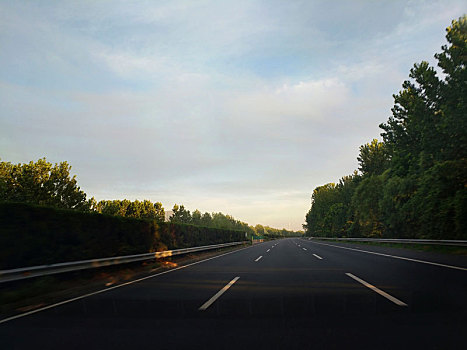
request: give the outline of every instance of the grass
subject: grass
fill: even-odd
[[[376,246],[381,246],[397,248],[401,248],[419,251],[429,252],[433,252],[445,254],[460,255],[467,256],[467,247],[456,246],[452,246],[429,244],[412,244],[404,243],[382,242],[376,242],[354,241],[332,240],[325,240],[328,241],[363,245]]]

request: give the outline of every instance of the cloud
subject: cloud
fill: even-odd
[[[245,94],[241,94],[230,103],[230,109],[236,112],[234,116],[250,118],[253,114],[256,119],[266,118],[268,122],[274,122],[274,119],[298,117],[318,120],[323,118],[327,111],[341,105],[348,99],[349,95],[347,88],[338,78],[334,77],[330,79],[303,81],[293,84],[286,83],[278,87],[270,87],[264,91],[249,91]]]
[[[135,75],[147,78],[147,74],[159,74],[170,68],[168,60],[167,60],[162,57],[152,56],[154,57],[132,55],[127,53],[121,53],[117,54],[109,53],[96,54],[96,58],[101,60],[115,73],[125,78],[134,78]]]

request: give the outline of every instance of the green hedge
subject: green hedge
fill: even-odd
[[[245,240],[244,232],[171,223],[161,223],[151,220],[127,218],[91,213],[37,206],[21,203],[12,203],[2,202],[0,206],[0,269],[6,269],[62,262],[142,253],[195,246]]]

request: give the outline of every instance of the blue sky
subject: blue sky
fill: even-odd
[[[379,136],[378,124],[387,120],[393,103],[392,94],[398,92],[412,65],[422,60],[435,64],[433,56],[445,42],[445,27],[467,11],[463,1],[235,1],[0,1],[0,158],[16,163],[45,157],[52,162],[69,161],[82,189],[97,199],[148,199],[162,202],[167,210],[177,203],[193,210],[224,212],[253,225],[259,223],[279,228],[300,229],[310,205],[311,192],[316,186],[335,181],[357,169],[358,146]]]

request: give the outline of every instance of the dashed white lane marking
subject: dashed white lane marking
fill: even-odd
[[[427,264],[437,266],[454,269],[460,270],[467,271],[467,268],[449,265],[438,263],[426,261],[415,259],[397,256],[386,254],[369,251],[341,246],[334,245],[330,244],[314,242],[312,242],[312,243],[324,245],[339,248],[344,249],[361,252],[371,254],[399,259],[409,261]]]
[[[212,297],[199,308],[200,311],[204,311],[205,310],[211,305],[224,293],[241,277],[236,276],[233,280],[232,280],[225,286]]]
[[[259,256],[255,261],[255,262],[259,261],[262,257],[263,256]]]
[[[269,252],[271,250],[269,249],[266,251]]]
[[[82,299],[95,295],[119,288],[139,282],[148,279],[169,273],[192,266],[227,255],[237,252],[242,250],[251,248],[253,246],[248,246],[248,247],[233,251],[222,254],[209,258],[178,267],[158,273],[151,275],[127,282],[114,286],[107,288],[83,295],[70,299],[66,300],[37,309],[20,314],[7,318],[0,320],[0,324],[16,319],[40,312]]]
[[[313,254],[313,256],[314,256],[318,259],[322,260],[323,258],[316,254]]]
[[[408,305],[396,298],[381,290],[376,287],[357,277],[350,273],[346,273],[346,275],[350,277],[379,294],[391,301],[397,305],[402,306],[406,306]]]
[[[301,248],[305,251],[308,249],[305,248]]]

